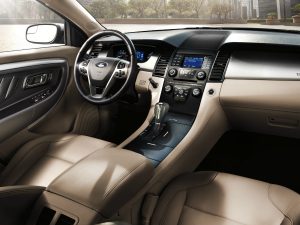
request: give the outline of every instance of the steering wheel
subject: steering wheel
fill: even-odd
[[[84,43],[76,57],[74,71],[75,82],[79,92],[84,98],[90,102],[98,104],[108,104],[117,101],[129,88],[132,83],[135,82],[137,74],[137,65],[135,48],[131,40],[124,34],[118,31],[112,30],[107,30],[96,33],[92,36]],[[107,57],[99,57],[90,59],[86,59],[86,53],[93,45],[96,40],[110,36],[114,36],[120,38],[125,44],[128,50],[130,61],[124,60],[119,58]],[[121,86],[113,94],[111,89],[116,89],[116,83],[121,83],[117,81],[123,81]],[[88,88],[84,87],[84,77],[87,78]]]

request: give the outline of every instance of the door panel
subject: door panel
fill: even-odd
[[[0,131],[0,142],[11,135],[16,133],[32,123],[45,114],[52,108],[61,96],[66,86],[68,71],[68,65],[66,60],[62,59],[45,59],[41,60],[27,61],[0,65],[0,127],[2,128]]]
[[[24,113],[20,111],[11,116],[6,116],[0,120],[0,171],[1,169],[1,164],[6,164],[20,147],[29,141],[43,135],[72,133],[93,136],[101,125],[99,121],[100,117],[95,114],[99,113],[98,105],[88,103],[81,97],[76,88],[73,78],[73,72],[75,59],[78,52],[78,48],[67,46],[61,46],[57,47],[51,47],[27,50],[0,53],[0,67],[6,65],[18,63],[18,65],[26,64],[29,62],[33,63],[34,61],[41,62],[46,59],[46,61],[57,60],[63,60],[67,67],[68,75],[62,75],[62,78],[66,80],[66,87],[61,98],[54,96],[51,101],[47,99],[47,104],[43,102],[39,103],[38,107],[34,107],[29,111],[32,113]],[[20,73],[23,77],[32,73],[37,68],[28,68],[20,66],[19,70],[15,69],[14,73],[1,73],[1,78],[5,77],[9,81],[12,75],[16,76],[16,73]],[[43,69],[48,69],[53,67],[44,65]],[[10,124],[3,128],[2,123],[8,124],[8,120]],[[26,121],[26,126],[19,126]],[[88,124],[92,124],[95,126],[85,126]],[[28,89],[28,93],[34,90]],[[82,123],[84,126],[77,126]],[[45,108],[50,109],[45,112]],[[56,69],[60,70],[60,66]],[[12,86],[16,85],[13,82]],[[7,86],[5,91],[7,91]]]

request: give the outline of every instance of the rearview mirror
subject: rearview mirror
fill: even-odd
[[[27,28],[26,33],[26,37],[27,41],[32,43],[39,44],[51,44],[55,43],[59,44],[60,43],[64,43],[63,36],[63,30],[62,26],[54,24],[35,24],[37,25],[32,25]]]

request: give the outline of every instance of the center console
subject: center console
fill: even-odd
[[[209,53],[193,54],[190,52],[184,51],[180,52],[179,50],[174,56],[168,69],[161,97],[161,102],[167,102],[171,107],[171,112],[181,113],[195,116],[198,110],[202,95],[205,87],[206,81],[211,69],[213,62],[213,54]]]
[[[187,135],[193,124],[198,111],[204,90],[215,56],[214,52],[203,52],[197,53],[190,51],[178,51],[173,56],[168,65],[161,94],[160,101],[155,107],[154,114],[155,112],[154,119],[150,125],[136,139],[126,146],[126,149],[134,151],[145,156],[152,161],[153,165],[158,166],[173,150],[182,140]],[[157,118],[160,118],[159,125],[157,123]]]
[[[123,149],[109,148],[98,150],[74,165],[57,178],[49,185],[45,191],[38,189],[33,193],[38,192],[32,197],[28,196],[31,205],[30,210],[33,208],[28,219],[26,225],[80,225],[95,224],[113,216],[138,192],[142,189],[145,184],[151,179],[154,173],[154,169],[150,161],[143,156]],[[34,208],[31,206],[36,200]],[[38,194],[40,198],[36,201]],[[21,224],[25,224],[24,220]]]

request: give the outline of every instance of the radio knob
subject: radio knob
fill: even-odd
[[[199,97],[201,94],[201,89],[197,88],[195,88],[194,90],[193,88],[192,95],[195,97]]]
[[[176,70],[178,69],[173,68],[168,71],[170,72],[168,72],[170,77],[175,77],[176,76],[178,71]]]
[[[199,80],[204,80],[206,77],[206,73],[203,71],[199,71],[198,73],[197,71],[196,78]]]
[[[171,93],[173,89],[174,88],[170,85],[166,85],[164,88],[165,93]]]

